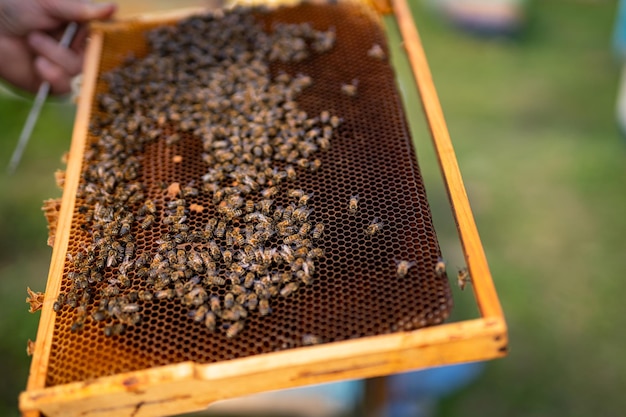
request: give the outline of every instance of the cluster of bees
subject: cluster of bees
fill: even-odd
[[[94,140],[86,148],[82,177],[78,190],[75,216],[89,240],[85,248],[69,251],[66,272],[72,286],[59,296],[53,308],[58,312],[67,305],[78,312],[71,331],[78,331],[91,321],[104,323],[105,335],[114,336],[141,322],[145,304],[173,299],[185,305],[189,318],[211,330],[222,329],[229,338],[239,335],[249,314],[270,315],[273,297],[288,297],[315,279],[316,261],[324,255],[318,244],[326,225],[313,221],[312,195],[292,184],[303,171],[316,171],[322,166],[318,154],[328,149],[341,119],[327,111],[312,116],[299,108],[296,97],[314,82],[307,74],[270,73],[271,62],[299,61],[330,50],[335,42],[335,30],[317,31],[307,24],[278,24],[266,33],[246,8],[189,18],[175,26],[161,27],[146,33],[150,53],[141,59],[129,57],[121,67],[101,76],[109,90],[97,97],[98,111],[89,128]],[[206,172],[184,184],[163,184],[163,193],[155,196],[141,178],[143,152],[147,144],[162,140],[169,147],[192,135],[201,139]],[[140,242],[139,234],[155,233],[154,242]],[[372,223],[372,234],[378,231],[380,224]]]

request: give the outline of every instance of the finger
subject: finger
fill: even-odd
[[[32,32],[28,37],[28,42],[31,47],[37,54],[45,58],[63,69],[63,71],[73,76],[80,72],[82,65],[82,58],[77,52],[63,47],[53,38],[41,32]]]
[[[4,37],[0,37],[0,56],[4,65],[0,64],[0,78],[1,78],[18,87],[31,92],[36,92],[41,80],[39,76],[36,72],[33,65],[34,55],[32,51],[21,38]],[[11,65],[6,65],[6,63],[11,63]]]
[[[78,25],[78,29],[72,40],[69,48],[75,51],[82,55],[82,52],[86,49],[87,41],[89,34],[89,25],[85,23]],[[65,32],[68,27],[65,27],[54,30],[39,31],[55,39],[55,42],[59,43]]]
[[[86,47],[89,31],[87,25],[79,25],[79,28],[70,46],[71,49],[75,51],[82,56]]]
[[[35,59],[35,69],[42,79],[49,82],[51,86],[51,92],[54,94],[67,94],[71,89],[71,84],[70,86],[71,77],[62,67],[48,60],[47,58],[40,56]]]
[[[72,0],[39,0],[43,9],[55,18],[67,21],[78,21],[83,22],[100,19],[106,19],[112,16],[116,9],[116,5],[112,3],[94,3]]]

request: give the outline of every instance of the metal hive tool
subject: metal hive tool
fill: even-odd
[[[28,345],[34,352],[27,388],[19,398],[24,417],[57,416],[160,416],[200,410],[215,401],[258,392],[340,380],[386,375],[413,369],[501,357],[507,354],[507,328],[479,237],[426,59],[406,0],[369,0],[328,5],[303,5],[253,14],[268,32],[275,22],[309,22],[320,31],[333,26],[337,36],[334,48],[299,62],[271,63],[271,73],[307,74],[314,82],[296,97],[299,108],[314,116],[325,110],[344,119],[334,131],[329,150],[313,154],[322,164],[316,172],[299,170],[296,179],[283,188],[300,188],[313,196],[308,204],[311,224],[325,224],[321,238],[312,240],[326,255],[316,260],[314,279],[291,294],[271,298],[271,315],[250,311],[243,330],[236,337],[222,316],[214,333],[190,318],[190,308],[178,299],[138,302],[143,318],[120,335],[104,336],[111,322],[87,320],[83,326],[75,326],[78,310],[61,304],[56,297],[71,294],[76,278],[75,254],[93,241],[90,229],[84,226],[86,174],[102,140],[95,122],[102,117],[100,95],[107,92],[106,73],[125,64],[130,52],[140,59],[150,53],[143,35],[155,27],[168,28],[193,14],[189,10],[94,25],[85,62],[84,77],[66,173],[56,177],[64,186],[62,201],[49,200],[45,206],[53,252],[36,342]],[[440,253],[423,184],[390,61],[370,51],[376,43],[387,58],[393,49],[394,63],[406,52],[419,92],[457,227],[480,317],[443,324],[452,306],[448,281],[437,266]],[[199,136],[186,134],[170,147],[160,140],[144,144],[137,179],[145,185],[145,198],[154,200],[158,210],[169,204],[167,185],[177,182],[183,186],[207,172],[207,164],[201,157],[204,145]],[[137,253],[158,251],[164,229],[157,220],[151,228],[141,229],[141,215],[133,223]],[[203,194],[189,199],[188,223],[192,229],[203,225],[216,209]],[[104,283],[116,274],[114,265],[104,269],[102,284],[89,283],[91,309],[100,302]],[[130,271],[130,291],[140,290],[145,283]],[[226,287],[219,283],[207,289],[225,301]],[[112,112],[122,123],[131,122],[129,109]],[[371,236],[367,231],[374,220],[382,221],[383,229]],[[171,122],[163,128],[169,137],[184,126]],[[348,199],[358,194],[358,211],[351,213]],[[285,189],[275,197],[277,205],[286,205]],[[356,96],[346,95],[353,80],[358,80]],[[398,29],[403,38],[402,52],[393,33]],[[403,89],[412,85],[399,75]],[[419,112],[419,108],[404,108],[409,113]],[[271,237],[269,246],[280,242]]]

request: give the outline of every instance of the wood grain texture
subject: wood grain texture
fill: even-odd
[[[419,92],[432,137],[444,181],[463,248],[467,264],[472,280],[472,285],[482,317],[503,317],[502,311],[473,216],[442,110],[418,32],[415,26],[410,9],[406,0],[392,0],[395,13]]]
[[[64,269],[65,260],[77,189],[81,175],[82,157],[84,150],[91,110],[92,97],[94,92],[103,37],[101,33],[94,33],[90,39],[85,59],[84,82],[80,96],[70,149],[65,181],[53,248],[44,301],[36,339],[36,344],[27,385],[27,390],[43,388],[45,382],[46,372],[51,345],[55,316],[53,305],[58,296]]]
[[[491,318],[454,323],[408,332],[366,338],[261,355],[206,365],[200,365],[189,362],[101,378],[97,380],[63,385],[24,392],[19,399],[22,411],[40,410],[48,416],[156,416],[201,410],[214,401],[265,391],[342,380],[386,375],[402,371],[439,365],[495,358],[506,354],[505,325],[501,319]]]

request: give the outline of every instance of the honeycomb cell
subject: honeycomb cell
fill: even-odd
[[[258,309],[249,312],[243,330],[234,338],[226,337],[228,323],[219,321],[215,333],[190,318],[190,308],[175,298],[137,302],[142,314],[140,322],[111,337],[104,337],[104,327],[115,324],[109,319],[98,323],[88,317],[81,331],[71,332],[72,324],[80,317],[76,309],[65,304],[56,315],[46,383],[51,386],[186,361],[209,363],[304,346],[306,339],[324,343],[415,329],[441,323],[450,314],[451,298],[447,278],[434,273],[440,253],[422,180],[395,82],[393,68],[386,59],[373,59],[366,54],[377,43],[389,57],[384,32],[374,16],[351,4],[303,5],[254,15],[269,31],[276,22],[291,23],[309,22],[316,31],[336,30],[335,47],[324,53],[315,53],[299,62],[273,62],[270,67],[273,78],[283,72],[291,75],[306,74],[313,79],[312,85],[302,90],[296,99],[298,107],[310,115],[318,115],[326,110],[343,120],[334,131],[330,148],[313,156],[322,162],[318,171],[299,170],[296,179],[287,181],[284,189],[301,189],[312,195],[310,223],[324,222],[325,230],[315,244],[325,252],[315,263],[316,279],[309,285],[301,285],[291,296],[271,298],[271,314],[260,316]],[[146,143],[138,152],[140,163],[137,180],[143,185],[144,198],[154,201],[156,213],[162,213],[173,200],[166,189],[174,183],[199,185],[207,171],[201,139],[173,121],[162,127],[163,136],[180,135],[179,141],[169,146],[164,139]],[[149,24],[134,22],[126,30],[106,31],[99,70],[100,75],[120,66],[129,52],[140,58],[149,52],[143,34],[153,27]],[[158,221],[143,229],[138,218],[131,223],[136,258],[159,250],[159,239],[169,228]],[[87,245],[93,234],[80,228],[90,202],[77,198],[67,253],[75,255]],[[203,208],[188,214],[189,230],[201,230],[218,210],[209,194],[202,193],[187,200]],[[94,286],[89,303],[100,304],[105,283],[114,278],[115,268],[104,268],[104,274]],[[66,261],[60,294],[70,294],[72,287],[71,272],[78,272],[70,259]],[[402,280],[396,278],[396,260],[416,261]],[[132,272],[126,294],[146,289],[145,282]],[[358,94],[351,98],[342,93],[340,85],[358,80]],[[368,237],[366,229],[376,217],[385,224],[377,234]],[[102,139],[92,131],[89,135],[85,154]],[[206,290],[224,299],[226,289],[215,284]],[[100,76],[95,96],[107,92],[107,84]],[[349,213],[349,199],[358,194],[358,210]],[[273,204],[287,206],[291,200],[280,193]],[[195,247],[193,243],[182,247],[188,253]],[[276,267],[277,273],[288,270],[285,265]],[[94,107],[94,120],[101,111]],[[130,121],[132,114],[122,114]]]

